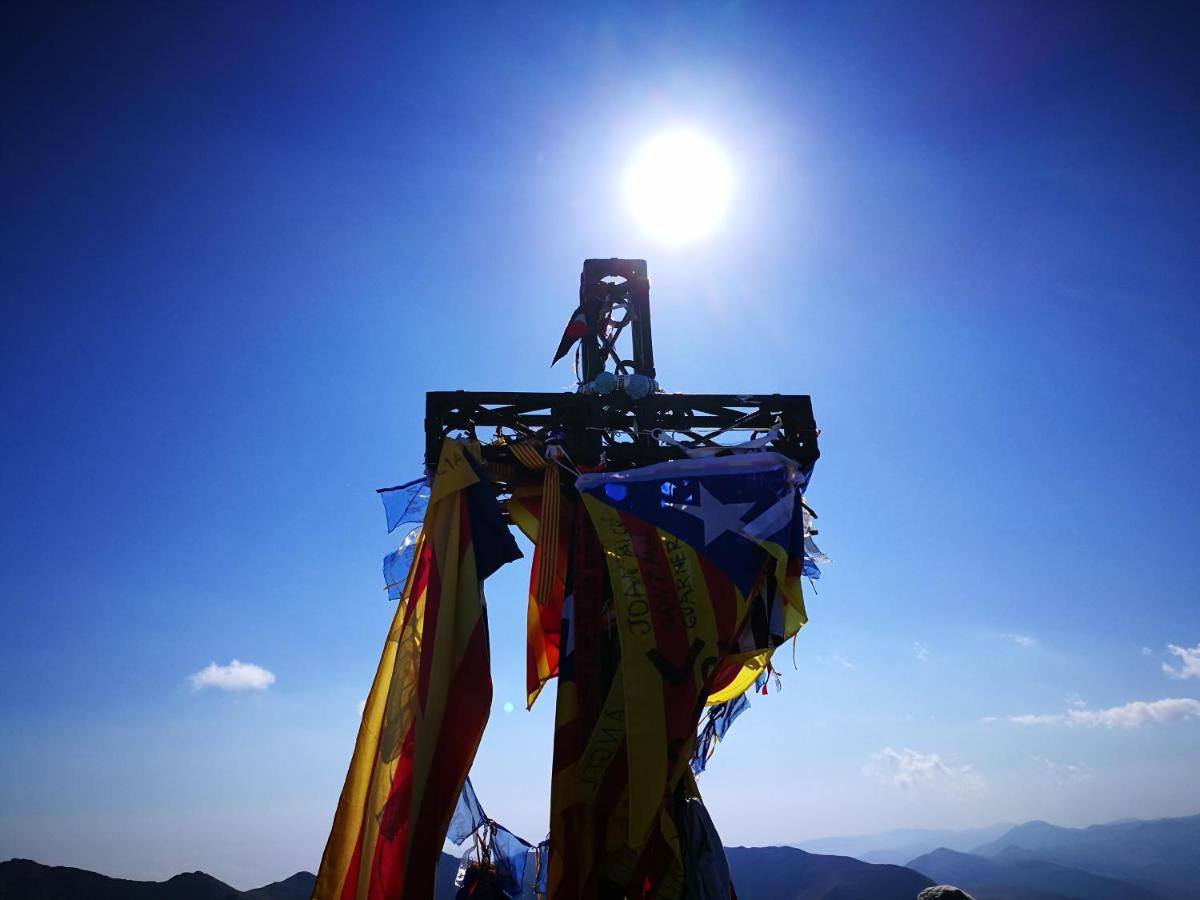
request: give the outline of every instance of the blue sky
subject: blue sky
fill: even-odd
[[[1200,661],[1200,657],[1199,487],[1200,287],[1200,77],[1195,16],[1182,5],[1030,4],[615,6],[599,11],[451,6],[435,15],[382,6],[304,8],[265,3],[149,5],[139,9],[6,11],[0,272],[4,298],[0,683],[0,855],[148,878],[199,868],[244,887],[317,866],[388,620],[378,561],[391,547],[374,489],[419,475],[424,391],[432,389],[571,389],[570,372],[546,366],[571,308],[582,258],[619,255],[650,260],[659,378],[668,390],[810,392],[824,434],[810,495],[831,557],[780,692],[756,701],[719,750],[700,785],[727,844],[762,844],[904,826],[963,827],[1040,817],[1064,824],[1200,812]],[[473,777],[489,814],[530,839],[545,833],[553,698],[522,713],[525,568],[515,563],[489,581],[496,704]],[[735,176],[729,215],[707,241],[671,249],[638,233],[619,196],[623,168],[647,138],[685,124],[722,146]],[[263,690],[192,689],[189,675],[237,659],[275,675]]]

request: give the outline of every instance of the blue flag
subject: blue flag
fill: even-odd
[[[388,534],[404,524],[418,524],[423,522],[430,495],[430,486],[423,477],[398,486],[376,490],[384,505]]]
[[[487,820],[469,777],[468,777],[461,792],[451,820],[447,835],[447,839],[458,846],[485,824]]]

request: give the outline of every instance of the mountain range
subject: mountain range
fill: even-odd
[[[1082,870],[1039,860],[1020,860],[992,859],[945,849],[938,849],[911,861],[910,867],[941,883],[953,884],[962,888],[980,900],[992,900],[998,893],[1010,895],[1013,888],[1039,892],[1046,896],[1061,898],[1085,898],[1089,900],[1167,900],[1163,896],[1120,880],[1098,875]]]
[[[1127,820],[1082,828],[1066,828],[1035,820],[1014,827],[965,853],[942,847],[907,861],[905,865],[936,880],[956,884],[983,900],[1001,896],[1023,896],[1011,892],[1037,890],[1051,896],[1095,900],[1200,900],[1200,815],[1187,817],[1152,820]]]
[[[734,880],[742,900],[914,900],[921,889],[933,883],[926,877],[901,866],[868,864],[851,858],[810,854],[792,847],[728,848],[727,855]],[[300,872],[283,881],[242,892],[202,872],[183,873],[163,882],[146,882],[117,879],[74,868],[46,866],[32,861],[16,859],[0,863],[0,897],[4,900],[309,900],[315,880],[313,873]],[[439,864],[435,900],[454,900],[454,878],[459,861],[444,853]]]
[[[281,881],[248,891],[240,891],[203,872],[182,873],[164,882],[137,881],[115,878],[76,868],[46,866],[29,860],[13,859],[0,864],[0,898],[7,900],[244,900],[309,900],[316,877],[310,873],[301,872]]]
[[[1066,828],[1039,821],[961,832],[909,830],[806,842],[807,851],[796,847],[726,848],[729,866],[741,900],[914,900],[921,889],[936,882],[958,885],[979,900],[1200,900],[1200,817],[1122,821],[1082,828]],[[202,872],[183,873],[161,883],[113,878],[79,869],[47,866],[17,858],[0,864],[0,900],[308,900],[316,878],[304,871],[284,880],[242,892]],[[458,860],[443,853],[438,870],[435,900],[452,900]],[[827,848],[848,849],[877,861],[808,851]],[[918,850],[903,866],[890,859],[907,848]]]
[[[812,853],[848,856],[867,862],[904,865],[909,860],[939,848],[945,848],[966,852],[1000,837],[1013,828],[1012,822],[969,830],[899,829],[857,836],[829,837],[797,842],[793,845]]]
[[[972,854],[1010,862],[1037,859],[1121,879],[1176,900],[1200,900],[1200,815],[1153,820],[1128,820],[1083,828],[1065,828],[1040,821],[1028,822],[975,849]]]

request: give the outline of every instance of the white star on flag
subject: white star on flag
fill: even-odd
[[[703,524],[705,545],[710,544],[725,532],[730,531],[740,534],[744,529],[742,518],[751,507],[755,506],[753,502],[724,504],[715,497],[701,483],[700,487],[700,504],[671,504],[674,508],[700,519]]]

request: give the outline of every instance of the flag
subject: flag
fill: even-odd
[[[389,534],[403,526],[407,526],[407,530],[396,550],[386,556],[383,561],[384,580],[389,599],[399,601],[410,569],[415,558],[416,546],[430,496],[430,486],[426,478],[420,478],[398,486],[376,490],[383,502]]]
[[[562,611],[566,588],[567,562],[572,524],[577,506],[573,490],[566,495],[561,491],[559,466],[542,458],[541,484],[529,481],[515,483],[506,507],[513,521],[535,546],[530,575],[530,587],[527,608],[527,708],[531,708],[545,683],[558,675],[560,652]]]
[[[434,874],[451,818],[489,714],[492,693],[486,612],[482,590],[483,580],[503,564],[521,555],[503,520],[493,489],[482,473],[477,446],[449,439],[444,442],[413,564],[389,632],[364,713],[352,759],[314,889],[313,900],[426,900],[434,895]]]
[[[583,337],[590,335],[593,331],[582,304],[574,312],[564,331],[551,365],[556,363],[569,352],[572,346]]]
[[[604,624],[604,610],[611,602],[606,583],[602,549],[589,517],[580,511],[573,522],[561,622],[561,635],[551,788],[550,833],[546,876],[548,895],[553,900],[596,900],[601,878],[612,886],[625,887],[627,871],[613,872],[609,858],[622,858],[626,842],[625,813],[627,802],[623,717],[624,696],[619,675],[619,649],[614,631]]]
[[[686,889],[688,900],[736,900],[736,895],[732,888],[729,869],[722,843],[713,823],[698,794],[694,793],[680,798],[677,811],[681,848],[685,862],[683,867],[686,874]]]
[[[383,557],[383,572],[386,590],[390,600],[401,600],[408,574],[416,557],[417,544],[422,530],[419,524],[406,533],[396,550]]]
[[[695,746],[690,764],[693,774],[698,774],[705,770],[718,742],[724,739],[726,733],[738,716],[750,706],[748,698],[744,692],[732,700],[709,707],[705,717],[705,722],[697,736]]]
[[[498,824],[491,823],[490,850],[491,861],[496,869],[499,883],[507,896],[515,898],[521,895],[524,889],[525,875],[529,857],[535,853],[533,845]]]
[[[800,580],[803,562],[803,521],[799,492],[806,477],[794,461],[773,452],[679,460],[618,473],[581,475],[575,482],[605,554],[620,645],[620,675],[624,685],[623,721],[628,774],[627,845],[636,851],[659,833],[679,847],[669,816],[673,795],[693,753],[700,710],[717,688],[730,689],[761,669],[772,650],[806,622]]]
[[[455,897],[504,898],[525,897],[524,889],[527,867],[532,855],[537,860],[538,852],[534,846],[490,818],[475,836],[474,842],[462,856],[454,883],[459,890]]]
[[[465,782],[453,812],[446,838],[455,845],[459,845],[485,825],[488,820],[477,797],[469,777]]]
[[[387,520],[388,534],[403,524],[418,524],[423,521],[430,497],[430,486],[426,478],[419,478],[398,486],[388,488],[376,489],[383,503]]]
[[[547,886],[551,900],[590,900],[607,894],[673,900],[685,893],[689,859],[683,840],[690,825],[679,818],[681,799],[698,796],[688,765],[696,747],[699,712],[718,690],[727,690],[766,669],[772,649],[805,621],[799,580],[803,553],[799,493],[808,476],[792,461],[775,454],[757,453],[740,456],[677,461],[622,473],[582,475],[575,483],[583,503],[571,532],[563,607],[551,795],[551,829]]]

